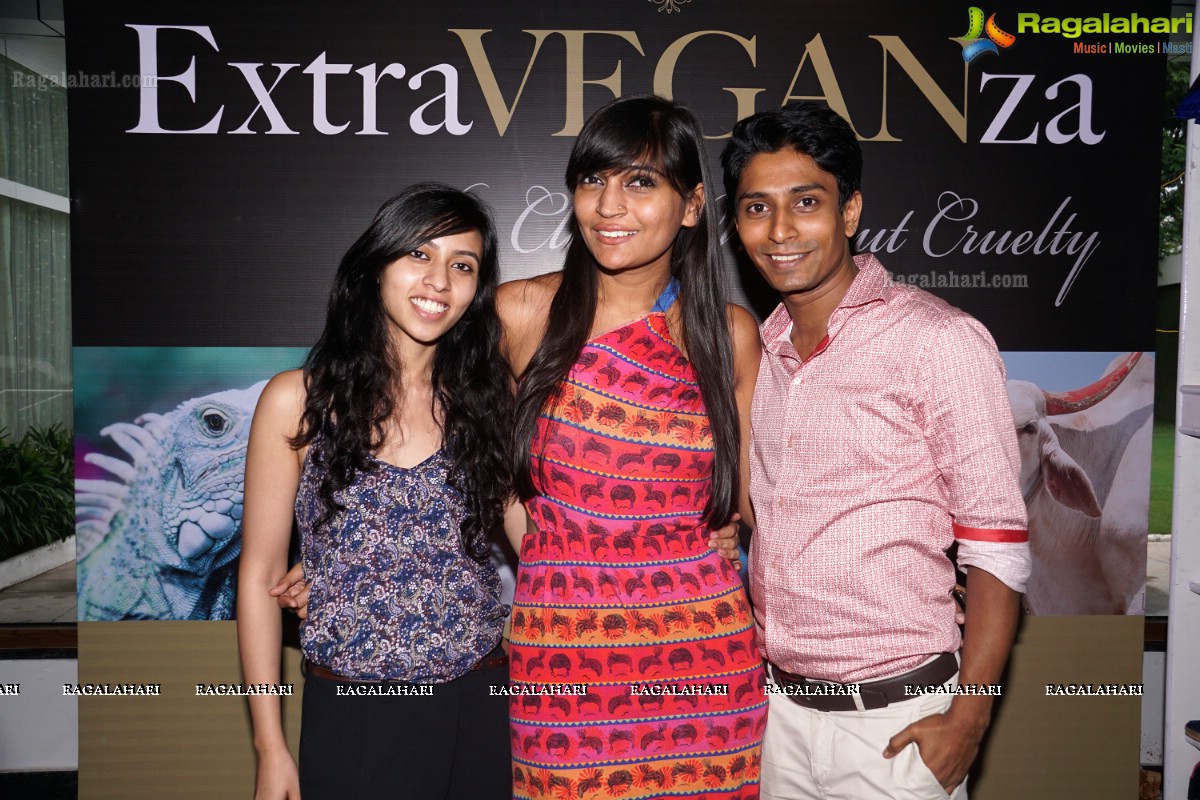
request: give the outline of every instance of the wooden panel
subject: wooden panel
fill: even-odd
[[[196,684],[241,682],[235,622],[87,622],[79,624],[79,681],[98,684],[161,683],[160,697],[79,697],[80,746],[79,751],[80,797],[130,800],[172,798],[252,797],[255,764],[248,710],[245,697],[196,697]],[[294,753],[298,746],[302,681],[299,670],[299,650],[284,648],[283,683],[295,684],[295,697],[284,698],[283,715],[286,732]]]
[[[1134,696],[1100,697],[1047,697],[1046,684],[1085,683],[1141,683],[1144,619],[1140,616],[1025,617],[1003,685],[1004,697],[998,709],[970,793],[972,800],[1060,800],[1066,798],[1127,800],[1138,796],[1141,698]]]

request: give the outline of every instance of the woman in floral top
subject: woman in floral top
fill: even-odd
[[[385,204],[340,264],[329,301],[325,330],[301,369],[282,373],[267,384],[255,414],[247,457],[243,554],[239,573],[238,632],[246,683],[279,683],[281,621],[269,589],[285,572],[293,518],[300,532],[303,566],[311,591],[301,637],[306,666],[299,768],[284,739],[277,696],[250,697],[258,764],[255,798],[331,797],[500,798],[509,792],[507,704],[488,689],[507,682],[507,660],[499,646],[506,609],[500,602],[500,581],[487,556],[487,534],[500,526],[511,485],[505,440],[512,401],[507,370],[499,351],[500,325],[493,303],[497,282],[496,233],[486,208],[474,197],[446,187],[428,184],[411,187]]]

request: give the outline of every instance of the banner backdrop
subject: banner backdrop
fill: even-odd
[[[928,288],[981,319],[1008,355],[1053,354],[1054,364],[1101,361],[1073,391],[1111,376],[1048,415],[1016,416],[1023,392],[1047,388],[1035,379],[1009,381],[1018,431],[1030,438],[1045,425],[1058,432],[1073,471],[1053,452],[1022,446],[1028,499],[1043,519],[1068,519],[1069,537],[1034,529],[1035,548],[1078,571],[1078,596],[1050,598],[1031,610],[1050,614],[1139,612],[1144,581],[1149,427],[1136,385],[1153,358],[1122,356],[1153,349],[1157,170],[1163,57],[1170,29],[1190,32],[1191,16],[1172,19],[1166,3],[1110,6],[1046,1],[1019,13],[956,3],[792,2],[727,3],[716,0],[607,0],[603,3],[383,2],[344,3],[70,3],[68,13],[75,346],[92,382],[134,381],[121,348],[205,348],[305,348],[318,336],[333,268],[382,201],[409,183],[432,179],[476,192],[494,207],[501,228],[503,277],[527,277],[560,267],[570,204],[562,174],[573,139],[588,114],[616,96],[656,91],[689,105],[704,123],[714,164],[736,119],[798,99],[821,99],[848,118],[864,144],[864,213],[856,247],[876,254],[898,279]],[[133,414],[163,414],[200,396],[185,393],[137,412],[80,408],[83,469],[107,471],[80,488],[81,520],[92,548],[115,536],[156,538],[156,557],[203,588],[218,545],[226,568],[240,547],[240,488],[223,499],[222,510],[180,503],[151,528],[116,524],[133,516],[122,493],[141,442]],[[763,316],[775,304],[730,245],[731,294]],[[81,618],[155,617],[142,604],[88,597],[80,602]],[[1114,590],[1103,552],[1107,535],[1120,539],[1134,577]],[[229,600],[198,602],[192,592],[164,617],[229,616]],[[1043,486],[1040,469],[1067,468],[1077,486],[1068,503]],[[266,366],[217,389],[246,392],[279,367]],[[1088,414],[1109,417],[1125,433],[1101,438]],[[101,442],[100,428],[115,425],[130,440]],[[150,549],[136,541],[119,546],[130,554]]]

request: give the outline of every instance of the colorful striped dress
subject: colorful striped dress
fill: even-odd
[[[542,494],[526,505],[539,533],[526,535],[522,543],[511,634],[513,797],[523,799],[588,800],[603,798],[696,797],[718,800],[757,798],[762,733],[765,723],[764,675],[754,638],[752,617],[741,582],[729,563],[708,547],[708,530],[699,519],[710,492],[713,453],[710,428],[692,366],[669,335],[664,313],[656,312],[589,340],[557,396],[543,415],[532,447],[535,480]]]

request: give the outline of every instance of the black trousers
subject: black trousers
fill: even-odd
[[[410,800],[507,800],[512,797],[508,697],[489,695],[489,686],[508,686],[508,667],[478,669],[450,682],[432,685],[432,695],[366,696],[348,694],[362,686],[307,676],[304,687],[299,767],[301,791],[305,800],[354,800],[361,798],[393,798]]]

